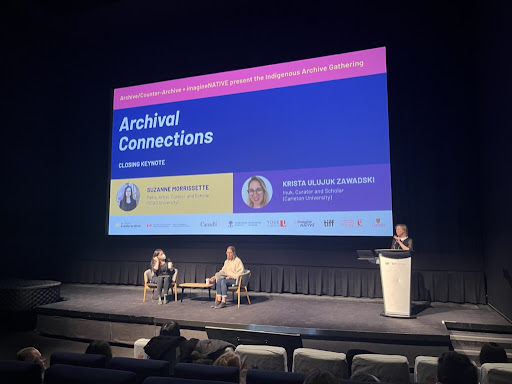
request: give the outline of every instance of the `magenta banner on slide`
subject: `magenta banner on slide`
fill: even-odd
[[[390,164],[376,164],[370,165],[290,170],[272,171],[245,173],[234,173],[233,178],[234,213],[279,212],[314,212],[337,211],[379,211],[392,210],[390,178]],[[264,207],[257,209],[251,207],[248,192],[248,182],[255,176],[262,180],[269,196],[269,201]],[[262,185],[257,180],[256,187]]]
[[[181,79],[117,89],[114,92],[114,110],[203,98],[255,91],[355,77],[386,73],[385,47],[381,47],[367,50],[266,66]]]

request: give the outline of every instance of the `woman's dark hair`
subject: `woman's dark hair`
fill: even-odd
[[[160,336],[180,336],[180,327],[178,323],[171,321],[170,322],[163,324],[160,330]]]
[[[133,200],[135,200],[133,196],[133,187],[131,185],[127,185],[124,190],[123,193],[122,201],[125,203],[126,203],[126,192],[128,189],[128,187],[131,191],[131,195],[130,198]]]
[[[108,342],[104,340],[95,340],[90,343],[85,352],[87,354],[97,354],[106,356],[108,363],[112,358],[112,351],[110,346]]]
[[[506,351],[503,347],[496,343],[491,342],[489,343],[485,343],[482,347],[479,356],[480,364],[491,363],[507,363],[508,360]]]
[[[467,356],[453,351],[445,352],[439,357],[438,362],[437,376],[440,383],[447,384],[477,384],[478,382],[477,371],[476,366],[473,365]]]

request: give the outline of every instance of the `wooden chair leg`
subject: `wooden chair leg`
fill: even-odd
[[[251,304],[250,299],[248,293],[247,287],[245,287],[245,291],[247,298],[249,304]]]
[[[177,301],[177,285],[175,282],[174,287],[174,291],[175,301]]]
[[[240,306],[240,290],[239,288],[237,292],[238,296],[238,309]]]
[[[146,287],[144,287],[144,288],[143,302],[147,301],[146,300]]]

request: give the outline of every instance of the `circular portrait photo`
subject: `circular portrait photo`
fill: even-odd
[[[243,185],[242,190],[242,197],[245,203],[250,207],[256,209],[262,208],[267,205],[270,201],[272,197],[272,187],[269,181],[265,177],[261,176],[252,176],[251,178],[247,179]]]
[[[122,211],[131,211],[136,208],[140,198],[139,190],[135,184],[131,183],[126,183],[120,187],[117,193],[117,203]]]

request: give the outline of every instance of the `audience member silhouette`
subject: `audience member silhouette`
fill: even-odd
[[[380,380],[375,376],[369,373],[361,372],[357,373],[356,373],[351,376],[350,379],[351,380],[359,382],[380,382]]]
[[[313,369],[307,374],[303,383],[306,384],[338,384],[339,382],[337,378],[331,373],[327,371],[321,371],[315,368],[316,369]]]
[[[95,340],[90,343],[87,348],[85,352],[87,354],[95,354],[104,355],[106,358],[107,365],[109,363],[112,358],[112,351],[110,345],[107,341],[103,340]]]
[[[171,321],[162,325],[159,336],[156,336],[150,339],[150,340],[144,348],[145,352],[151,359],[169,361],[170,365],[170,374],[174,376],[174,369],[177,362],[177,349],[186,339],[180,335],[180,327],[178,323]]]
[[[242,363],[239,356],[234,353],[235,352],[229,351],[224,353],[219,357],[217,358],[213,364],[215,366],[224,366],[235,367],[239,369],[240,373],[239,383],[241,384],[245,384],[245,381],[241,374],[242,370]]]
[[[461,354],[454,351],[448,351],[450,352],[445,352],[439,357],[438,362],[437,377],[438,375],[438,383],[443,384],[478,384],[478,378],[477,369],[466,355]]]
[[[482,347],[479,356],[480,364],[491,363],[506,363],[508,362],[506,350],[498,344],[493,342],[485,343]]]
[[[40,365],[42,374],[45,370],[45,362],[46,360],[39,351],[34,347],[25,347],[17,352],[17,360],[36,363]]]
[[[17,352],[17,360],[39,364],[41,371],[41,382],[43,382],[45,370],[46,369],[45,364],[46,359],[42,355],[39,350],[34,347],[25,347]]]
[[[220,357],[216,359],[213,365],[218,366],[229,366],[236,367],[240,369],[242,368],[240,357],[233,352],[232,351],[228,351],[228,352],[223,353]]]

